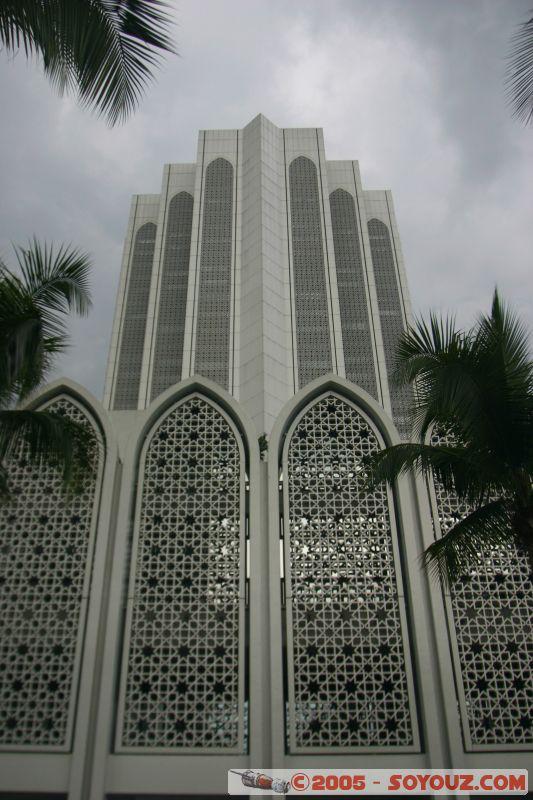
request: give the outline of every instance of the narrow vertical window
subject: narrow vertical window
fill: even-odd
[[[325,265],[324,260],[320,200],[316,165],[308,158],[301,156],[292,161],[289,168],[291,228],[295,315],[298,373],[300,389],[315,378],[333,371],[332,363]]]
[[[189,268],[193,204],[193,197],[188,192],[180,192],[170,200],[168,211],[165,246],[159,300],[151,395],[152,400],[168,388],[181,380]]]
[[[350,193],[338,188],[330,194],[330,202],[335,259],[346,377],[377,399],[376,375],[372,345],[369,313],[354,199]]]
[[[149,296],[157,226],[153,223],[146,223],[138,229],[135,237],[130,270],[129,282],[122,329],[118,367],[113,406],[115,410],[137,409]]]
[[[233,209],[233,167],[227,159],[219,158],[209,164],[205,173],[205,181],[202,229],[196,334],[195,372],[216,382],[225,389],[229,389],[229,373],[232,277]]]
[[[408,387],[396,388],[393,375],[395,368],[396,350],[400,337],[404,330],[401,298],[390,234],[387,226],[378,219],[371,219],[368,223],[368,229],[381,327],[393,417],[399,432],[404,439],[410,437],[409,411],[412,404],[412,390]]]

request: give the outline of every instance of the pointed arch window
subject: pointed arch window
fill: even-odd
[[[308,157],[300,156],[292,160],[289,169],[291,228],[296,340],[297,344],[298,381],[301,388],[314,379],[333,370],[324,255],[321,219],[321,212],[317,167]]]
[[[387,225],[374,217],[368,223],[368,230],[382,335],[393,418],[402,437],[409,438],[411,431],[409,413],[413,400],[412,388],[408,387],[396,387],[394,377],[396,351],[399,340],[405,328],[403,318],[401,292],[390,233]]]
[[[520,750],[533,746],[533,571],[525,552],[520,552],[512,542],[492,547],[490,552],[479,552],[479,563],[463,574],[451,589],[446,604],[461,718],[466,749],[471,751]],[[436,481],[430,488],[436,536],[444,535],[473,509]],[[451,433],[442,432],[432,435],[432,444],[453,445],[456,441]]]
[[[50,464],[39,465],[30,460],[24,447],[19,448],[7,464],[13,497],[9,503],[0,505],[0,743],[3,749],[67,752],[71,749],[79,681],[104,462],[104,442],[100,429],[81,403],[65,394],[42,406],[41,410],[68,417],[87,427],[93,436],[95,465],[93,474],[80,475],[80,490],[67,496],[62,483],[60,467]]]
[[[137,409],[149,298],[157,226],[149,221],[139,228],[135,236],[126,303],[122,330],[113,407],[116,410]]]
[[[378,398],[369,310],[354,198],[350,193],[342,189],[337,189],[330,194],[330,204],[341,323],[346,377],[357,384],[374,397]]]
[[[227,390],[229,385],[233,242],[233,189],[234,167],[227,159],[217,158],[208,165],[205,172],[205,185],[203,201],[202,229],[196,333],[195,372],[214,381]]]
[[[174,196],[169,202],[164,257],[162,263],[162,273],[158,312],[151,396],[152,400],[172,385],[181,380],[186,309],[188,285],[193,206],[193,198],[190,193],[183,191]]]
[[[244,752],[245,743],[245,505],[246,480],[243,443],[235,425],[217,405],[196,394],[178,402],[157,424],[147,439],[141,459],[139,496],[136,514],[122,673],[117,749],[135,751]]]
[[[371,494],[364,494],[364,458],[382,447],[379,435],[364,413],[339,395],[331,391],[306,407],[290,428],[284,448],[282,466],[284,493],[284,554],[285,558],[289,752],[305,752],[323,748],[338,752],[389,750],[416,752],[419,748],[405,606],[392,499],[387,489],[379,488]]]

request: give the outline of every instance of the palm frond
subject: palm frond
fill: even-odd
[[[153,69],[159,62],[161,52],[175,52],[173,40],[169,34],[171,19],[167,11],[168,5],[160,0],[45,0],[4,0],[0,6],[0,35],[7,50],[12,52],[22,46],[27,54],[39,53],[42,57],[45,73],[60,92],[76,89],[82,104],[93,107],[112,125],[125,118],[137,105],[140,97],[153,75]]]
[[[53,247],[42,245],[34,238],[28,247],[15,249],[21,275],[13,274],[4,264],[0,270],[0,405],[9,405],[16,399],[23,399],[40,385],[52,363],[54,356],[63,351],[68,341],[64,317],[68,312],[87,313],[91,303],[88,285],[88,277],[91,264],[88,256],[71,247],[63,246],[56,253]]]
[[[40,9],[40,3],[30,0],[2,0],[0,7],[0,39],[8,52],[13,53],[22,48],[28,57],[38,51],[35,32],[39,25]]]
[[[511,40],[511,47],[509,55],[505,81],[509,103],[513,107],[515,116],[527,125],[533,122],[533,16],[528,20],[521,24]]]
[[[376,486],[385,481],[392,485],[401,476],[412,470],[416,474],[431,474],[443,487],[447,492],[453,492],[460,499],[470,504],[476,504],[492,492],[501,490],[501,471],[500,464],[491,462],[486,453],[479,453],[469,448],[444,444],[438,445],[418,443],[405,443],[387,448],[375,454],[364,462],[369,474],[365,486],[367,491],[373,490]]]
[[[493,450],[498,452],[503,460],[514,467],[522,465],[533,449],[533,371],[527,330],[516,316],[500,299],[497,291],[495,291],[490,315],[481,315],[475,334],[478,346],[479,360],[479,370],[483,374],[487,389],[484,399],[486,416],[489,421]]]
[[[455,321],[453,317],[448,317],[442,320],[432,313],[428,324],[422,319],[416,320],[414,326],[403,333],[398,344],[393,379],[398,385],[409,384],[434,369],[435,364],[440,362],[443,354],[460,348],[464,336],[463,332],[455,330]]]
[[[420,320],[402,336],[398,346],[395,376],[399,383],[415,383],[416,390],[411,420],[415,434],[423,441],[432,426],[455,420],[466,431],[478,428],[483,416],[483,393],[476,370],[477,358],[477,342],[471,334],[456,330],[453,318],[439,319],[432,314],[428,323]]]
[[[512,507],[508,500],[501,498],[487,503],[471,512],[468,516],[460,520],[443,536],[427,548],[422,557],[422,563],[434,577],[439,579],[443,585],[449,587],[462,575],[482,564],[481,553],[486,557],[491,548],[506,546],[517,538],[512,525]]]
[[[55,254],[53,246],[41,245],[34,236],[29,247],[15,246],[16,257],[22,274],[24,284],[35,305],[44,312],[49,310],[60,313],[73,312],[83,316],[87,314],[91,306],[89,287],[89,273],[91,264],[89,256],[70,246],[62,245]]]
[[[25,456],[33,462],[58,464],[61,468],[62,478],[66,485],[72,484],[76,471],[81,471],[86,475],[91,473],[94,464],[95,440],[93,433],[85,426],[79,424],[67,416],[61,416],[51,411],[13,410],[0,410],[0,458],[4,471],[8,473],[9,460],[18,456]]]

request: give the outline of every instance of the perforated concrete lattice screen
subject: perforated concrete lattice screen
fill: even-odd
[[[321,225],[321,212],[316,165],[309,159],[302,156],[291,162],[289,169],[293,277],[294,282],[298,375],[298,380],[300,388],[316,378],[333,370],[329,326],[328,305]]]
[[[92,477],[84,476],[82,492],[66,497],[59,467],[30,463],[23,448],[8,462],[9,476],[14,498],[9,504],[0,506],[0,739],[4,749],[69,751],[71,744],[87,605],[103,454],[103,447],[99,443],[99,462]],[[62,396],[46,407],[47,411],[67,416],[95,430],[95,440],[100,437],[87,415],[74,401]]]
[[[227,390],[229,385],[229,358],[230,340],[233,226],[233,167],[227,159],[217,158],[209,164],[205,172],[205,186],[203,198],[203,213],[196,335],[195,372],[214,381]]]
[[[169,204],[164,257],[162,265],[162,275],[159,299],[151,396],[152,400],[181,379],[189,268],[193,204],[193,198],[188,192],[180,192],[171,199]]]
[[[455,646],[454,664],[457,682],[460,687],[460,707],[464,734],[468,749],[520,749],[533,743],[533,575],[526,555],[511,546],[493,548],[491,554],[481,557],[481,564],[462,576],[451,592],[451,599],[448,609]],[[467,506],[435,483],[435,496],[440,533],[444,534],[470,511]],[[434,443],[452,443],[452,437],[433,437]]]
[[[371,219],[368,223],[368,229],[378,305],[391,399],[392,415],[401,436],[407,439],[410,435],[410,429],[408,413],[412,402],[412,390],[408,387],[396,387],[393,378],[397,345],[404,330],[401,298],[390,234],[387,226],[378,219]]]
[[[380,449],[379,441],[365,417],[348,402],[332,393],[313,403],[298,420],[286,445],[283,462],[287,620],[289,707],[289,744],[291,752],[328,748],[349,751],[358,748],[416,750],[418,746],[404,604],[398,593],[399,582],[395,535],[387,490],[382,488],[365,495],[362,486],[365,474],[362,459]]]
[[[354,198],[349,192],[338,189],[330,194],[330,202],[341,324],[342,329],[346,377],[377,398],[377,389],[367,297]]]
[[[122,327],[120,351],[114,399],[114,408],[118,410],[137,409],[138,399],[150,286],[156,234],[156,224],[146,223],[138,229],[135,238],[129,278],[127,297]]]
[[[119,749],[138,748],[243,751],[244,731],[244,574],[244,501],[245,483],[244,460],[238,433],[220,410],[197,395],[179,403],[158,425],[150,437],[141,467],[142,486],[136,519],[132,570],[127,615],[125,650],[119,718],[123,722],[116,741]]]

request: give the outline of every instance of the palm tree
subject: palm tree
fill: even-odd
[[[42,247],[35,239],[29,248],[15,248],[20,276],[11,271],[0,260],[0,495],[9,496],[9,485],[6,464],[10,457],[24,448],[29,458],[39,462],[44,460],[62,463],[65,483],[71,481],[75,473],[74,465],[90,468],[93,443],[89,433],[67,417],[56,415],[52,412],[15,408],[42,384],[58,353],[63,352],[68,342],[63,316],[69,312],[85,315],[91,304],[88,286],[89,260],[87,256],[69,247],[62,247],[55,255],[52,248]]]
[[[95,108],[112,125],[125,118],[136,106],[144,88],[152,76],[152,69],[158,62],[158,51],[175,52],[172,41],[168,34],[170,18],[165,11],[166,4],[158,0],[0,0],[0,41],[8,53],[14,53],[21,49],[29,56],[37,55],[42,58],[45,74],[61,92],[76,89],[81,103]]]
[[[511,41],[511,48],[508,58],[508,64],[506,78],[506,82],[509,100],[514,109],[514,115],[526,124],[533,123],[533,11],[531,18],[519,26]]]
[[[424,552],[423,563],[446,584],[451,584],[478,562],[480,554],[494,546],[508,546],[511,541],[528,552],[533,567],[533,364],[529,354],[527,332],[513,313],[503,305],[495,291],[490,316],[483,315],[469,332],[457,331],[453,320],[440,320],[432,314],[429,324],[421,321],[403,335],[398,348],[397,379],[400,384],[416,384],[416,396],[413,423],[416,441],[389,447],[371,460],[369,485],[374,486],[385,480],[391,483],[402,474],[410,470],[434,477],[446,492],[451,492],[471,510]]]

